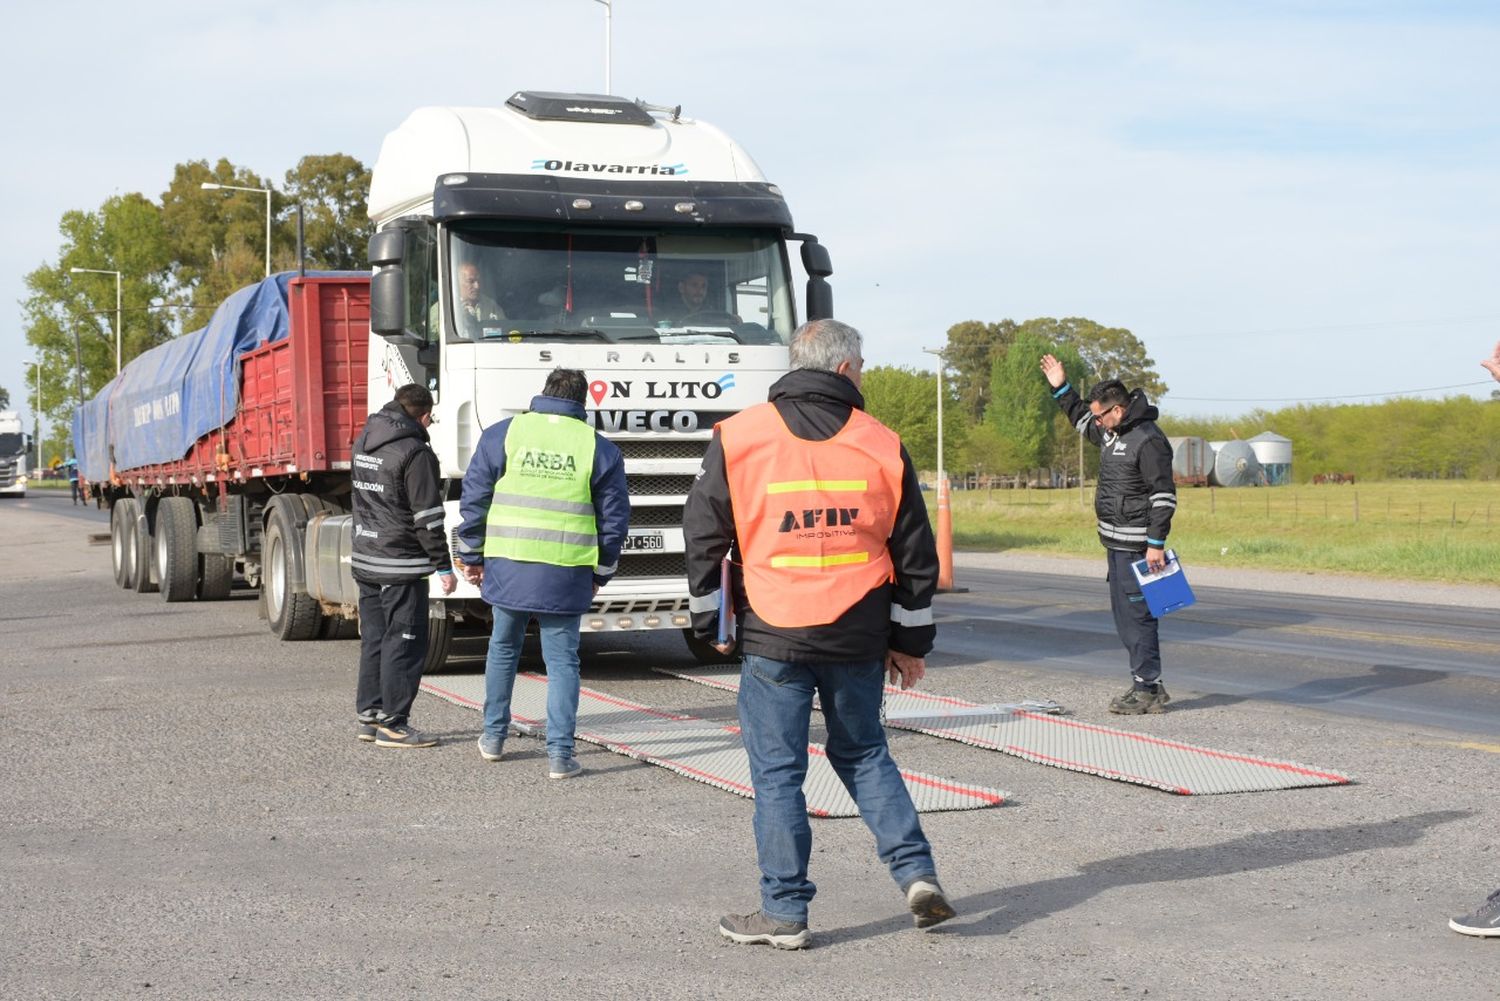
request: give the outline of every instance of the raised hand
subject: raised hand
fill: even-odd
[[[1042,357],[1040,366],[1041,370],[1051,386],[1055,389],[1061,388],[1067,380],[1062,363],[1056,357],[1049,353]]]
[[[1494,352],[1491,357],[1480,362],[1480,364],[1490,372],[1496,381],[1500,381],[1500,343],[1497,343]]]

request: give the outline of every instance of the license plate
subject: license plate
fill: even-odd
[[[663,551],[665,546],[663,532],[651,532],[650,533],[628,534],[622,545],[622,552]]]

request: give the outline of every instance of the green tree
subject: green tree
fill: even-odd
[[[863,371],[862,392],[865,398],[867,412],[899,434],[918,469],[936,469],[936,440],[937,422],[935,406],[936,396],[935,375],[905,367],[877,366]]]
[[[21,303],[25,340],[35,351],[41,374],[40,399],[31,403],[51,423],[69,423],[77,399],[80,367],[84,398],[94,395],[116,372],[115,279],[110,274],[72,273],[74,267],[121,272],[122,362],[126,362],[170,337],[170,320],[161,307],[165,287],[170,283],[171,259],[158,207],[143,195],[130,194],[109,198],[96,212],[68,211],[59,223],[63,240],[57,264],[40,266],[24,278],[27,294]],[[33,368],[29,385],[35,394],[36,372]]]
[[[340,270],[362,270],[366,268],[367,246],[374,229],[366,213],[371,173],[358,159],[344,154],[303,157],[285,176],[285,194],[289,203],[302,205],[304,220],[305,248],[311,267]]]
[[[992,366],[990,403],[984,421],[996,430],[1012,469],[1029,469],[1051,464],[1060,453],[1065,460],[1067,446],[1075,447],[1072,437],[1075,432],[1058,410],[1049,386],[1039,369],[1040,358],[1047,353],[1055,354],[1062,363],[1072,385],[1084,394],[1093,380],[1076,352],[1069,344],[1049,342],[1024,329],[1023,324],[1014,340]]]
[[[970,320],[949,327],[943,356],[959,408],[969,423],[978,423],[982,418],[990,399],[990,373],[994,361],[1014,339],[1017,324],[1008,319],[993,323]]]
[[[181,319],[182,330],[194,330],[206,325],[214,308],[235,291],[265,277],[266,202],[263,194],[243,191],[202,190],[203,182],[266,189],[274,187],[259,175],[222,158],[211,167],[204,159],[177,165],[168,188],[161,198],[163,222],[175,259],[172,271],[172,293],[193,310]],[[272,191],[272,269],[293,264],[295,236],[276,223],[284,201]]]
[[[8,389],[0,385],[0,410],[6,410],[10,408],[10,395]]]
[[[1142,388],[1150,399],[1155,400],[1167,394],[1167,387],[1156,372],[1143,343],[1126,328],[1105,327],[1094,321],[1083,318],[1067,318],[1060,320],[1045,317],[1026,320],[1018,329],[1055,345],[1072,347],[1086,366],[1092,381],[1115,378],[1121,380],[1130,388]]]

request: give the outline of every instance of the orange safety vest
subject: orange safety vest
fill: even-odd
[[[899,436],[856,407],[845,426],[830,439],[815,442],[799,438],[788,429],[773,403],[759,404],[718,423],[748,599],[757,616],[775,627],[805,627],[832,623],[873,589],[895,579],[888,544],[901,494],[903,470]]]

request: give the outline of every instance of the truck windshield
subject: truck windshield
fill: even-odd
[[[445,327],[450,341],[566,340],[645,341],[669,344],[708,343],[787,344],[795,323],[783,247],[777,234],[751,231],[616,233],[582,232],[521,232],[474,226],[450,229],[450,315]]]
[[[26,449],[24,435],[11,432],[0,432],[0,457],[11,457],[23,454]]]

